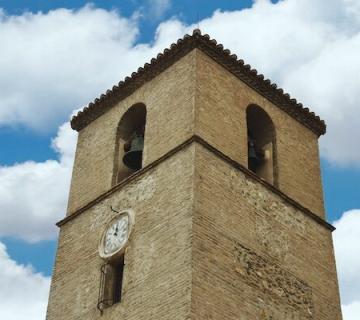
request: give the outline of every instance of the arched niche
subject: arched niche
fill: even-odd
[[[143,142],[145,137],[146,115],[146,106],[142,103],[137,103],[130,107],[123,115],[119,122],[117,130],[115,148],[114,168],[113,173],[112,186],[118,183],[142,167],[142,154]],[[141,153],[140,166],[136,169],[132,169],[125,165],[123,160],[126,153],[129,149],[134,141],[135,136],[142,136],[142,142]]]
[[[260,177],[270,183],[276,185],[276,141],[274,124],[268,114],[260,107],[256,105],[249,105],[246,111],[248,142],[248,168]]]

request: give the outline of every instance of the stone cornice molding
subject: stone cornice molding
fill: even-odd
[[[232,159],[211,145],[201,137],[196,135],[194,135],[158,159],[124,179],[119,183],[100,195],[96,198],[80,208],[70,213],[63,219],[56,223],[59,228],[78,216],[95,205],[99,203],[118,190],[122,189],[123,187],[157,166],[166,160],[193,143],[197,143],[201,145],[216,156],[226,162],[234,168],[244,173],[248,177],[256,181],[280,197],[294,207],[302,212],[311,219],[324,227],[330,231],[334,231],[335,227],[307,208],[303,206],[297,201],[293,199],[271,184],[264,180],[254,173],[236,161]]]

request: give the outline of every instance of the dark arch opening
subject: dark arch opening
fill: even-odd
[[[256,105],[249,105],[246,111],[248,139],[248,168],[261,178],[272,184],[276,184],[275,178],[276,176],[276,162],[275,129],[274,125],[270,117],[263,109]]]
[[[137,103],[129,108],[124,114],[120,120],[118,125],[116,137],[114,167],[112,185],[116,184],[138,170],[142,168],[142,158],[144,143],[146,120],[146,106],[142,103]]]

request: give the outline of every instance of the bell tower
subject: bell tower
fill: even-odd
[[[57,223],[60,231],[47,315],[48,320],[102,319],[151,320],[220,319],[239,320],[304,320],[342,320],[331,232],[335,229],[325,220],[317,138],[325,133],[326,127],[322,120],[214,40],[194,29],[194,33],[179,40],[76,115],[70,123],[79,133],[67,213],[64,219]]]

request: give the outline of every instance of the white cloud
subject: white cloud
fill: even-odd
[[[59,128],[58,135],[53,141],[53,147],[59,152],[59,160],[49,160],[37,163],[32,161],[13,165],[8,167],[0,166],[0,236],[14,236],[29,241],[37,241],[47,239],[54,239],[57,235],[57,228],[54,223],[64,217],[65,214],[76,140],[76,134],[70,127],[68,122]]]
[[[188,26],[174,18],[159,25],[153,44],[135,44],[139,30],[137,20],[121,17],[119,13],[87,6],[79,10],[58,9],[45,14],[27,13],[21,16],[10,16],[0,10],[0,43],[7,43],[0,51],[0,85],[2,92],[0,99],[0,125],[24,124],[36,130],[46,130],[58,126],[74,108],[85,104],[109,88],[184,34],[191,31],[195,26]],[[272,5],[268,0],[257,0],[252,8],[240,11],[226,12],[216,11],[213,16],[200,22],[200,28],[222,43],[234,53],[283,87],[323,117],[328,122],[328,133],[321,141],[322,154],[333,163],[360,166],[360,149],[349,144],[360,136],[360,108],[358,108],[357,95],[360,88],[360,59],[360,5],[358,0],[284,0]],[[76,135],[67,124],[60,127],[52,146],[59,152],[59,160],[50,160],[39,163],[31,161],[7,167],[0,167],[0,236],[14,236],[29,241],[54,238],[57,233],[54,222],[64,216],[70,179]],[[10,295],[2,296],[4,289],[0,291],[0,318],[12,319],[14,309],[18,311],[16,319],[21,319],[21,312],[26,312],[26,319],[40,319],[39,313],[44,312],[44,296],[48,289],[48,279],[33,272],[30,268],[18,265],[7,256],[4,246],[0,242],[0,288],[11,288]],[[360,210],[354,210],[344,214],[335,224],[337,230],[334,234],[334,239],[344,314],[344,320],[357,319],[360,312],[360,282],[356,272],[360,270],[359,247]],[[18,309],[18,300],[29,302],[29,308]],[[159,1],[163,14],[169,1]]]
[[[351,304],[357,301],[360,303],[360,279],[359,275],[360,265],[360,258],[359,254],[360,250],[360,209],[345,212],[339,220],[334,222],[334,226],[338,229],[334,233],[334,245],[336,256],[337,267],[339,275],[339,279],[341,292],[342,302],[345,306]]]
[[[64,121],[69,113],[80,105],[84,105],[117,82],[124,76],[134,70],[139,62],[144,62],[144,54],[132,48],[138,32],[135,21],[123,18],[116,12],[97,9],[91,6],[87,6],[79,10],[57,9],[46,14],[40,13],[26,13],[21,16],[9,16],[0,11],[0,43],[4,44],[0,52],[0,85],[2,92],[0,99],[0,125],[22,123],[38,130],[44,130],[58,126],[60,121]]]
[[[123,18],[118,11],[108,11],[88,5],[78,10],[57,9],[45,14],[40,12],[36,14],[28,12],[20,16],[7,15],[0,7],[0,43],[7,43],[0,52],[0,85],[2,92],[0,99],[0,125],[24,124],[36,130],[44,131],[55,128],[63,121],[72,110],[88,103],[137,69],[163,49],[157,45],[143,44],[135,45],[138,33],[138,18],[135,12],[133,18]],[[159,0],[151,5],[158,15],[170,5],[170,1],[163,1]],[[175,39],[168,39],[169,43]]]
[[[168,11],[171,6],[171,0],[148,0],[148,4],[150,12],[149,13],[149,17],[154,19],[158,19],[164,15],[166,11]]]
[[[34,320],[45,319],[46,309],[50,284],[50,278],[46,277],[41,274],[34,271],[31,266],[20,265],[9,257],[4,244],[0,242],[0,318],[6,320]]]
[[[360,209],[356,209],[345,212],[339,220],[334,222],[334,226],[338,229],[334,233],[334,245],[341,297],[342,302],[343,316],[344,320],[358,320],[360,312],[360,280],[359,276],[360,264],[360,258],[359,254],[360,250]]]
[[[90,6],[77,10],[56,9],[46,14],[27,13],[21,16],[10,16],[0,12],[0,43],[8,43],[0,52],[0,85],[2,89],[0,100],[0,125],[21,123],[41,131],[56,127],[72,109],[87,103],[136,69],[186,32],[190,32],[196,25],[188,26],[174,18],[159,24],[154,43],[136,44],[137,39],[139,18],[125,18],[115,11],[108,11]],[[226,12],[216,11],[212,17],[200,21],[200,27],[254,67],[276,82],[327,121],[329,131],[321,140],[322,155],[334,164],[360,166],[360,148],[349,145],[349,140],[360,136],[360,110],[357,99],[360,88],[360,60],[356,57],[360,56],[360,6],[358,0],[283,0],[274,5],[268,0],[257,0],[251,8],[239,11]],[[170,1],[158,0],[150,4],[160,12],[168,8]]]
[[[343,305],[342,308],[343,320],[357,320],[359,319],[360,311],[360,302],[354,302],[348,305]]]
[[[256,1],[251,9],[229,12],[215,12],[213,16],[200,22],[201,28],[268,77],[275,81],[287,91],[325,119],[328,125],[328,132],[321,140],[322,155],[335,164],[360,166],[360,149],[350,143],[350,139],[360,138],[360,110],[357,96],[360,89],[360,59],[360,6],[357,0],[301,0],[285,0],[273,5],[269,0]]]

